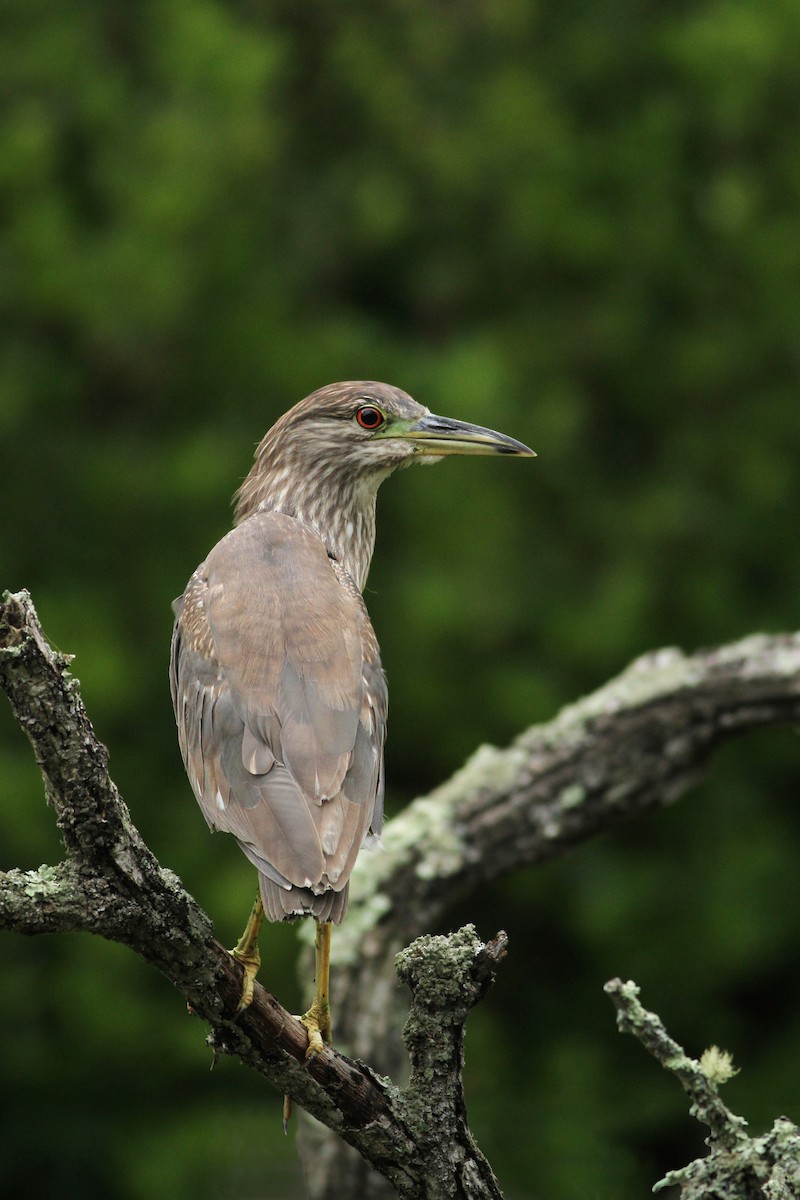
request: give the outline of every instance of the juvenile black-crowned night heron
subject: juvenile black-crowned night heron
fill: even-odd
[[[260,958],[256,939],[263,914],[275,922],[311,915],[317,922],[315,999],[303,1020],[309,1034],[308,1054],[319,1053],[330,1037],[328,986],[331,923],[339,924],[346,910],[350,875],[362,844],[381,830],[387,693],[378,646],[362,596],[374,546],[376,493],[381,482],[398,467],[455,454],[533,455],[521,442],[479,426],[435,416],[399,389],[373,381],[330,384],[310,395],[278,420],[258,446],[254,466],[238,492],[234,528],[210,552],[177,602],[171,661],[171,690],[183,760],[197,800],[210,827],[232,833],[259,874],[260,892],[241,940],[233,952],[246,973],[240,1009],[250,1003]]]

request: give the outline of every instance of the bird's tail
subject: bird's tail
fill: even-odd
[[[292,886],[286,889],[260,873],[259,878],[260,888],[265,914],[271,922],[294,920],[304,916],[313,916],[319,921],[340,924],[347,908],[349,888],[347,883],[339,892],[329,888],[316,895],[311,889]]]

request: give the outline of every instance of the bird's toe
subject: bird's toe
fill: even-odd
[[[329,1005],[321,1005],[316,1003],[299,1019],[308,1032],[308,1044],[305,1057],[310,1059],[322,1053],[326,1044],[331,1044],[331,1026]]]

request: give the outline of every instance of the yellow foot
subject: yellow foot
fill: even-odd
[[[261,962],[260,954],[257,945],[249,952],[241,951],[238,946],[229,952],[236,961],[241,963],[244,969],[244,976],[241,997],[235,1013],[237,1017],[252,1003],[256,978]]]
[[[330,1009],[329,1005],[320,1005],[316,1003],[299,1019],[308,1032],[308,1045],[305,1057],[309,1059],[322,1053],[325,1045],[331,1043],[331,1032]]]
[[[254,903],[244,931],[237,945],[230,952],[233,958],[242,964],[244,971],[242,992],[235,1016],[237,1017],[252,1003],[256,976],[261,963],[258,945],[258,936],[263,917],[263,904],[259,893]]]

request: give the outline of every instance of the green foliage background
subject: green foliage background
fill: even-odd
[[[387,775],[392,809],[442,780],[482,741],[504,742],[659,644],[695,646],[798,625],[798,313],[800,309],[799,0],[547,0],[330,2],[9,0],[0,50],[2,356],[0,360],[0,584],[31,589],[48,634],[69,653],[117,780],[147,840],[197,895],[231,945],[248,910],[255,879],[232,843],[209,837],[181,771],[166,684],[171,600],[229,522],[228,498],[248,468],[253,445],[281,411],[322,383],[345,378],[387,378],[438,411],[504,429],[537,448],[537,462],[462,461],[391,480],[380,497],[379,544],[367,594],[393,692]],[[660,1174],[704,1150],[679,1094],[634,1045],[617,1037],[601,984],[613,973],[632,977],[692,1052],[720,1042],[742,1067],[726,1098],[759,1129],[781,1112],[800,1119],[797,737],[788,731],[761,735],[716,756],[708,781],[680,806],[616,833],[533,876],[524,873],[463,904],[451,919],[511,932],[511,959],[469,1031],[467,1083],[474,1128],[511,1198],[562,1200],[643,1195]],[[7,933],[0,944],[0,1193],[133,1200],[301,1195],[292,1139],[280,1138],[277,1097],[230,1062],[210,1074],[203,1032],[168,985],[122,949],[76,936],[31,942]],[[0,867],[58,859],[58,839],[26,741],[3,711],[0,747]],[[289,1006],[298,1006],[295,930],[268,931],[263,978]]]

